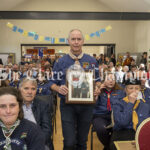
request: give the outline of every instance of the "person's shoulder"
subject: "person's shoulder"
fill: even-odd
[[[62,57],[58,59],[58,62],[62,62],[67,59],[69,58],[69,54],[67,54]]]
[[[145,90],[145,91],[150,92],[150,88],[146,87]]]
[[[39,129],[39,127],[34,123],[26,119],[22,119],[20,123],[20,126],[23,126],[25,128],[32,129],[30,130],[35,129]]]
[[[84,57],[93,58],[95,58],[86,53],[84,53]]]
[[[90,60],[91,61],[96,62],[96,59],[88,54],[84,53],[83,58],[86,59]]]
[[[124,89],[119,89],[115,91],[117,92],[115,93],[117,93],[119,98],[123,98],[127,95],[126,94]]]
[[[50,96],[48,95],[45,95],[41,96],[36,97],[38,96],[36,96],[33,101],[33,105],[41,105],[41,106],[49,104],[48,103],[49,98],[50,100]]]
[[[44,138],[44,135],[39,125],[35,124],[35,123],[30,121],[26,119],[22,119],[19,126],[18,125],[18,130],[21,132],[27,133],[28,137],[29,140],[32,136],[33,137],[39,135],[39,137]]]

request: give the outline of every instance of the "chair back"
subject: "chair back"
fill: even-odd
[[[36,98],[44,101],[49,105],[49,107],[51,115],[53,115],[54,111],[54,97],[51,93],[51,95],[46,95],[38,96],[37,94]]]
[[[137,129],[135,137],[136,142],[136,146],[137,150],[150,150],[150,117],[146,119],[139,125],[139,127]]]

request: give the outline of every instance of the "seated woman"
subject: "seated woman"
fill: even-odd
[[[140,91],[141,87],[141,83],[140,80],[134,79],[130,80],[129,78],[125,83],[126,85],[125,89],[126,93],[126,96],[121,100],[116,102],[116,105],[115,103],[113,108],[114,119],[115,125],[114,126],[113,133],[111,138],[110,149],[112,150],[116,150],[114,143],[114,141],[135,140],[135,132],[140,123],[147,118],[150,117],[150,110],[149,105],[144,101],[146,100],[142,99],[142,94]]]
[[[12,87],[3,87],[1,88],[0,89],[0,149],[3,150],[29,150],[44,150],[45,148],[45,141],[44,136],[42,132],[38,126],[31,122],[25,119],[23,119],[23,113],[22,108],[23,100],[22,100],[20,92],[16,89]]]
[[[111,132],[112,128],[107,128],[107,126],[111,124],[111,110],[112,112],[114,102],[122,98],[122,96],[124,93],[121,87],[119,87],[117,83],[115,81],[115,76],[113,73],[107,72],[104,75],[104,82],[100,85],[100,89],[101,93],[98,98],[95,109],[94,110],[93,122],[93,126],[97,133],[97,135],[99,139],[104,146],[104,149],[107,150],[109,149],[109,145]]]
[[[24,118],[29,120],[35,123],[40,126],[41,129],[45,136],[46,141],[45,144],[48,150],[48,146],[50,149],[51,150],[53,150],[53,146],[51,137],[52,135],[52,125],[51,112],[49,104],[49,102],[44,100],[39,99],[34,96],[36,96],[37,88],[37,83],[35,79],[31,78],[23,78],[19,85],[19,88],[21,92],[23,99],[24,104],[23,105]]]

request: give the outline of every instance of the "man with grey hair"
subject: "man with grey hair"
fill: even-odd
[[[50,114],[49,104],[45,101],[39,99],[35,97],[36,95],[37,87],[37,83],[35,79],[31,78],[27,77],[29,78],[23,78],[19,85],[19,88],[21,92],[23,99],[24,104],[23,106],[24,118],[33,122],[41,127],[41,129],[45,135],[45,138],[46,150],[53,150],[53,146],[51,138],[52,134],[51,113]]]
[[[76,65],[81,66],[78,68],[81,68],[86,71],[91,70],[95,70],[95,82],[99,81],[99,74],[97,61],[92,57],[82,52],[82,47],[84,43],[84,39],[81,31],[77,29],[74,29],[69,32],[68,38],[68,42],[70,46],[70,50],[69,54],[66,55],[58,60],[59,61],[55,63],[53,70],[54,73],[53,80],[50,81],[50,86],[52,90],[57,91],[61,99],[60,106],[61,116],[62,126],[64,141],[64,145],[63,150],[84,150],[88,149],[86,144],[89,130],[92,118],[92,116],[94,105],[90,104],[80,105],[82,104],[66,104],[65,102],[66,96],[68,93],[68,87],[64,84],[66,84],[67,73],[66,75],[67,70]],[[61,78],[57,78],[59,73],[61,73]],[[98,92],[95,92],[96,97]]]

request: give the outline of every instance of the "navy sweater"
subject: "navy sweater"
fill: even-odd
[[[17,127],[10,137],[11,141],[11,146],[12,150],[44,150],[45,148],[45,141],[44,136],[39,127],[35,124],[25,119],[22,119],[19,126]],[[3,150],[3,148],[5,144],[5,138],[2,131],[2,129],[0,126],[0,150]]]

